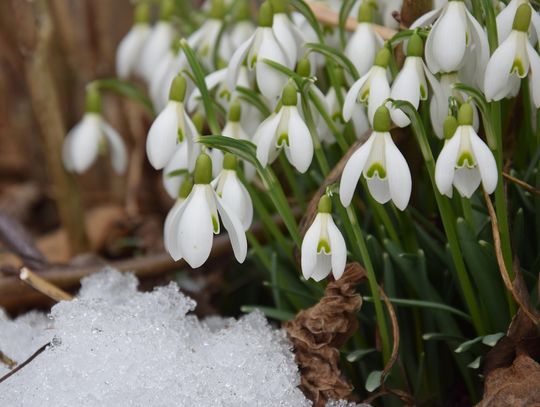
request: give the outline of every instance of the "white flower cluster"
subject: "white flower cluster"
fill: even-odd
[[[478,106],[466,93],[454,87],[459,82],[483,92],[488,102],[515,96],[526,77],[533,105],[540,108],[540,57],[536,48],[540,32],[540,16],[527,0],[512,0],[496,17],[499,47],[491,53],[486,28],[472,15],[466,0],[435,1],[435,8],[419,18],[401,38],[405,57],[400,71],[396,68],[395,47],[399,40],[385,42],[375,21],[399,29],[391,13],[401,7],[401,1],[360,0],[354,9],[358,24],[343,49],[346,71],[313,50],[308,43],[321,43],[340,51],[338,30],[329,28],[317,34],[304,15],[290,9],[287,0],[267,0],[260,7],[257,27],[250,20],[249,2],[235,2],[236,8],[221,0],[214,0],[206,6],[208,17],[200,27],[186,39],[207,72],[206,87],[225,114],[221,135],[255,143],[257,160],[264,167],[271,164],[283,150],[287,160],[300,173],[308,172],[316,151],[337,142],[335,134],[353,129],[358,138],[369,130],[368,138],[348,159],[340,181],[339,196],[343,206],[350,205],[359,179],[363,174],[370,195],[381,204],[391,201],[399,210],[405,210],[411,197],[412,179],[409,165],[393,140],[390,129],[411,125],[411,118],[391,103],[391,99],[409,102],[416,110],[423,104],[428,108],[432,135],[442,148],[436,163],[435,182],[440,193],[451,197],[455,186],[462,197],[470,197],[481,185],[489,194],[495,190],[500,175],[492,151],[478,135],[480,116]],[[146,80],[154,105],[160,112],[149,131],[147,142],[148,159],[156,169],[164,169],[165,188],[177,201],[165,223],[165,241],[167,249],[175,259],[184,258],[193,268],[202,265],[210,254],[213,234],[219,233],[221,221],[229,233],[236,258],[243,262],[247,252],[245,231],[249,229],[253,215],[251,199],[243,182],[251,182],[256,177],[254,163],[239,161],[233,156],[201,147],[197,141],[204,131],[202,92],[193,85],[187,57],[178,45],[177,34],[172,22],[173,2],[166,0],[162,3],[160,20],[150,27],[146,2],[138,6],[134,26],[119,45],[117,56],[118,75],[124,79],[134,75]],[[345,242],[332,218],[330,196],[324,195],[314,222],[306,233],[302,247],[302,268],[305,277],[320,280],[332,271],[336,279],[343,273],[347,256]],[[65,167],[81,171],[87,168],[89,159],[81,160],[74,134],[66,139]],[[113,150],[113,161],[120,158],[117,137],[104,125],[103,131]],[[254,94],[265,109],[250,103],[239,94],[246,90]],[[340,1],[317,1],[339,12]],[[298,85],[301,78],[314,98],[304,99],[308,93]],[[328,84],[326,94],[319,89],[319,83]],[[87,116],[73,133],[80,133]],[[119,161],[114,168],[126,165]]]

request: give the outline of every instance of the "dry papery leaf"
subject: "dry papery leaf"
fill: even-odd
[[[301,372],[301,383],[300,387],[307,397],[313,400],[315,407],[324,406],[328,399],[351,399],[353,387],[342,374],[339,365],[339,348],[350,338],[358,326],[356,315],[362,304],[362,298],[356,291],[356,286],[366,278],[365,270],[357,263],[348,264],[342,277],[337,281],[333,281],[328,284],[324,296],[316,305],[299,313],[294,320],[285,323],[284,326],[294,347],[295,356]]]

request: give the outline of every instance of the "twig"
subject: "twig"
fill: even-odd
[[[527,183],[526,182],[514,177],[507,173],[503,172],[503,177],[505,178],[509,181],[513,183],[527,191],[535,195],[540,196],[540,190],[537,189],[531,185]]]
[[[1,350],[0,352],[0,362],[1,362],[6,365],[9,369],[13,369],[17,364],[17,362],[16,362],[10,358],[4,353]]]
[[[27,268],[23,267],[20,273],[20,279],[38,291],[56,301],[68,301],[73,299],[72,296],[56,286],[52,284]]]
[[[47,343],[41,347],[35,352],[26,360],[17,366],[7,374],[0,378],[0,384],[16,373],[27,365],[46,349],[52,343]]]
[[[328,26],[337,27],[339,24],[339,14],[322,4],[307,2],[313,12],[317,20],[321,23]],[[375,31],[386,41],[391,38],[398,32],[390,28],[374,24]],[[355,31],[359,23],[353,17],[348,17],[345,23],[345,29],[351,32]]]
[[[529,319],[536,325],[538,325],[539,319],[529,309],[528,305],[516,291],[512,282],[510,279],[508,271],[506,267],[502,251],[497,216],[489,195],[483,190],[484,196],[491,221],[492,227],[492,231],[494,242],[495,253],[501,276],[506,287],[516,302]]]

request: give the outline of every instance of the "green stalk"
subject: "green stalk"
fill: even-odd
[[[302,106],[302,111],[304,114],[305,121],[311,135],[313,142],[315,155],[320,168],[325,177],[329,174],[330,168],[327,160],[322,149],[321,143],[318,134],[317,130],[317,126],[315,125],[310,106],[309,105],[307,92],[302,92],[301,102]]]
[[[352,206],[348,206],[346,210],[348,216],[347,218],[352,226],[355,238],[355,242],[358,246],[361,255],[361,259],[365,267],[374,304],[377,322],[381,338],[384,364],[389,358],[391,353],[389,332],[379,291],[379,287],[377,281],[374,268],[356,215]]]
[[[335,138],[342,152],[345,153],[349,150],[349,146],[344,137],[343,132],[339,131],[339,130],[334,122],[319,99],[311,89],[309,91],[309,97],[311,101],[325,122]]]
[[[287,180],[287,182],[291,188],[292,192],[297,203],[300,207],[303,212],[306,210],[306,206],[305,195],[301,190],[295,178],[294,173],[289,162],[287,161],[286,157],[281,153],[278,159],[280,165]]]
[[[457,275],[464,298],[470,313],[476,330],[479,335],[486,335],[486,330],[477,299],[463,259],[455,226],[455,222],[456,218],[448,199],[444,198],[439,192],[435,182],[435,163],[426,132],[418,113],[414,107],[408,102],[400,101],[393,101],[394,108],[400,108],[409,116],[428,171],[445,231],[456,270]]]

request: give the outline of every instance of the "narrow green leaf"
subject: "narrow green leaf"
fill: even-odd
[[[167,173],[166,176],[169,178],[177,177],[179,176],[183,176],[189,173],[190,172],[186,169],[178,169]]]
[[[332,47],[323,44],[315,43],[308,43],[304,45],[308,49],[319,53],[328,57],[335,61],[336,63],[348,71],[355,81],[359,79],[359,74],[356,68],[352,62],[341,52]]]
[[[271,111],[262,98],[260,94],[248,88],[240,86],[236,86],[236,90],[239,94],[239,97],[257,108],[261,113],[264,117],[268,117],[271,113]]]
[[[340,42],[342,48],[344,49],[346,45],[347,36],[346,35],[346,22],[356,1],[357,0],[343,0],[340,8],[339,15],[339,22],[338,22]]]

